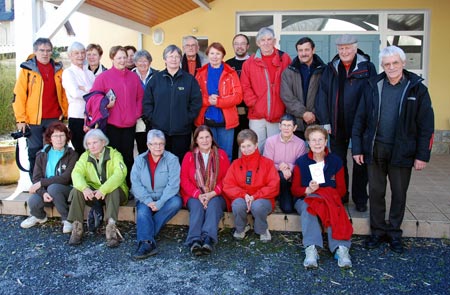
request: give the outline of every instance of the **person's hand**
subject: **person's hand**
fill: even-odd
[[[315,117],[314,113],[308,111],[303,114],[303,119],[308,125],[314,123],[316,121],[316,117]]]
[[[365,164],[364,163],[364,156],[362,155],[354,155],[353,158],[355,162],[359,165]]]
[[[278,167],[280,171],[282,171],[286,169],[290,169],[288,164],[284,162],[283,162],[279,164]]]
[[[146,205],[154,212],[158,211],[158,209],[155,202],[151,202]]]
[[[41,189],[41,183],[40,181],[35,183],[29,188],[29,193],[36,193],[36,192],[40,187]]]
[[[251,205],[254,199],[253,196],[246,194],[245,197],[245,199],[247,207],[247,213],[250,212],[251,208]]]
[[[84,87],[86,86],[80,86],[82,85],[78,86],[78,89],[84,92],[88,92],[86,88]]]
[[[427,163],[423,161],[416,159],[415,159],[414,163],[414,167],[416,171],[418,171],[423,170],[426,166]]]
[[[115,99],[114,101],[110,101],[106,107],[107,108],[109,109],[114,107],[115,103]]]
[[[94,197],[99,200],[101,200],[105,199],[105,196],[101,191],[97,190],[95,191],[94,192]]]
[[[21,132],[25,133],[25,131],[27,124],[23,122],[19,123],[16,124],[17,130],[23,131]]]
[[[208,100],[211,105],[216,105],[217,103],[218,96],[217,94],[213,94],[209,96]]]
[[[87,188],[83,190],[83,194],[86,201],[91,200],[94,198],[94,192],[89,188]]]
[[[44,192],[43,198],[44,202],[52,202],[53,200],[53,199],[50,195],[50,194],[46,192],[45,194]]]
[[[316,191],[319,187],[319,185],[316,181],[312,180],[311,180],[309,184],[309,185],[306,190],[306,194],[311,194]]]
[[[282,170],[283,175],[285,179],[286,180],[290,179],[292,175],[292,173],[290,169],[289,168],[287,169]]]

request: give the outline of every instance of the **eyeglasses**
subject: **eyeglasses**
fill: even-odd
[[[51,138],[54,139],[60,138],[64,138],[67,136],[64,134],[55,134],[51,135]]]
[[[233,43],[234,46],[246,46],[249,44],[245,43]]]
[[[294,128],[294,125],[288,124],[281,124],[279,125],[283,128],[289,129]]]
[[[165,146],[165,143],[150,143],[148,144],[152,147],[161,147]]]

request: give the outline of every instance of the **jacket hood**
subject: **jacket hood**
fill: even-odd
[[[370,62],[370,56],[366,54],[360,49],[358,47],[357,52],[355,57],[356,59],[356,66],[354,70],[355,70],[358,68],[358,64],[359,64],[362,62]],[[337,71],[340,60],[339,54],[336,54],[335,56],[330,63],[332,64],[333,68]]]
[[[21,63],[20,67],[24,69],[32,71],[37,72],[39,73],[39,69],[38,69],[36,57],[34,53],[32,54],[30,54],[25,62]],[[55,73],[63,68],[63,64],[60,62],[56,62],[52,59],[50,59],[50,63],[53,65]]]

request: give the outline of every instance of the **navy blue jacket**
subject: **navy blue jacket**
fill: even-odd
[[[353,70],[349,72],[346,81],[345,79],[344,94],[345,98],[339,97],[339,83],[338,66],[341,62],[338,54],[336,55],[323,71],[320,82],[318,91],[315,102],[315,107],[316,117],[320,125],[331,124],[331,131],[333,135],[336,135],[338,112],[339,99],[344,99],[345,125],[345,129],[350,136],[354,118],[363,90],[363,88],[368,78],[377,76],[376,68],[370,61],[370,57],[361,50],[359,48],[356,55],[356,64]]]
[[[434,130],[434,114],[429,93],[427,87],[422,84],[423,79],[414,73],[404,70],[403,74],[407,81],[407,85],[401,99],[398,112],[399,116],[396,127],[394,144],[391,161],[391,165],[402,167],[413,167],[415,159],[428,162],[430,158],[430,154],[432,146]],[[373,153],[373,149],[376,138],[377,129],[380,118],[381,100],[381,92],[386,75],[384,72],[368,81],[360,104],[358,108],[353,126],[352,135],[352,151],[353,155],[364,155],[364,161],[371,164]]]
[[[143,101],[143,117],[148,120],[153,128],[158,129],[170,136],[175,135],[183,135],[190,134],[192,130],[193,120],[197,117],[202,105],[202,98],[199,85],[196,79],[191,75],[181,69],[172,77],[166,69],[152,75],[145,89]]]

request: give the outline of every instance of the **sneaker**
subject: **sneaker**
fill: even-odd
[[[203,255],[202,246],[200,241],[196,240],[197,241],[193,241],[190,247],[190,249],[191,253],[195,256],[199,256]]]
[[[83,225],[82,223],[78,221],[74,221],[72,224],[73,227],[71,236],[69,241],[69,245],[77,245],[81,244],[82,237],[83,235]]]
[[[246,234],[250,229],[251,228],[249,224],[248,223],[245,227],[243,232],[239,233],[236,231],[234,232],[233,237],[238,240],[241,240],[245,238]]]
[[[118,247],[120,242],[118,235],[118,230],[115,221],[110,218],[110,219],[106,227],[105,233],[106,235],[106,245],[111,248]]]
[[[149,241],[139,241],[138,248],[134,255],[131,257],[135,260],[138,260],[145,259],[158,253],[156,246],[153,242]]]
[[[104,216],[103,207],[101,203],[99,202],[95,202],[91,208],[88,215],[87,222],[88,229],[90,232],[95,233],[99,227],[103,222]]]
[[[303,264],[306,269],[314,269],[318,268],[318,264],[317,260],[319,259],[318,253],[315,247],[315,245],[309,245],[305,250],[305,258]]]
[[[71,233],[73,229],[72,223],[68,222],[70,221],[64,220],[62,221],[63,225],[63,230],[62,230],[64,234]]]
[[[47,215],[45,218],[41,219],[39,219],[34,216],[30,216],[20,223],[21,228],[30,228],[34,226],[39,223],[40,224],[47,222]]]
[[[335,257],[338,261],[338,266],[342,268],[351,268],[352,266],[352,264],[349,253],[349,248],[348,248],[344,246],[339,246],[337,250],[336,249]]]
[[[260,235],[260,241],[264,243],[270,242],[271,240],[271,235],[269,230],[267,229],[265,233]]]
[[[209,236],[206,236],[206,238],[204,240],[202,248],[202,254],[205,255],[210,255],[213,251],[213,242]]]

